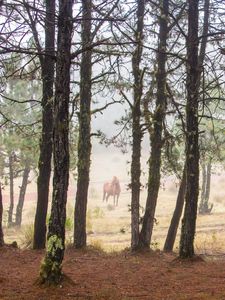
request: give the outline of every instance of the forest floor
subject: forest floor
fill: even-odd
[[[212,179],[212,188],[210,200],[214,205],[211,215],[198,215],[195,242],[195,251],[203,259],[181,262],[176,259],[177,254],[166,254],[160,251],[163,247],[168,228],[175,205],[178,189],[173,182],[169,181],[160,190],[156,213],[157,222],[154,227],[153,237],[151,247],[155,252],[132,255],[125,249],[130,246],[130,194],[123,183],[119,206],[114,208],[111,197],[108,203],[102,202],[101,185],[93,184],[90,189],[87,218],[87,241],[92,250],[84,251],[76,251],[69,247],[73,239],[73,232],[74,190],[69,190],[69,198],[67,210],[66,243],[68,247],[63,264],[63,268],[66,278],[59,287],[44,287],[37,284],[40,263],[44,255],[44,251],[37,251],[25,249],[32,244],[34,218],[36,201],[35,184],[30,185],[26,198],[23,216],[23,223],[21,228],[7,228],[8,189],[4,190],[4,236],[6,244],[16,241],[20,249],[6,247],[0,250],[0,300],[23,299],[31,300],[78,299],[133,300],[137,299],[162,300],[180,300],[184,299],[195,300],[225,300],[225,175],[221,176],[214,175]],[[144,190],[141,195],[141,206],[145,206],[146,193]],[[174,249],[178,253],[180,227],[179,229]]]
[[[203,257],[190,261],[179,261],[174,254],[167,254],[159,251],[153,252],[147,252],[133,255],[126,251],[114,253],[106,253],[92,249],[84,251],[76,251],[70,248],[66,251],[63,266],[63,270],[65,277],[61,284],[56,287],[50,287],[40,286],[37,282],[40,263],[44,255],[44,251],[24,250],[9,247],[0,248],[0,300],[23,299],[31,300],[35,299],[40,300],[69,299],[81,299],[132,300],[138,299],[161,300],[180,300],[184,299],[195,300],[221,300],[225,299],[225,256],[217,256]]]

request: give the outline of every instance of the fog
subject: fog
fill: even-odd
[[[104,144],[100,144],[99,138],[92,138],[92,149],[90,181],[93,183],[104,182],[110,180],[113,176],[117,176],[121,182],[130,183],[130,171],[131,151],[131,147],[127,146],[127,153],[122,153],[121,149],[113,145],[107,146]],[[115,135],[122,129],[113,123],[124,115],[125,109],[127,108],[126,105],[114,104],[106,109],[103,114],[98,114],[97,117],[92,119],[92,132],[99,130],[103,131],[107,136],[109,138]],[[147,168],[147,162],[149,155],[148,138],[147,134],[144,138],[142,148],[142,164],[143,170],[146,174]]]

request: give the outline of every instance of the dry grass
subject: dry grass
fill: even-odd
[[[101,189],[92,188],[89,196],[87,225],[88,233],[88,244],[98,247],[108,252],[120,251],[130,246],[130,214],[129,210],[130,198],[130,194],[124,190],[121,195],[118,207],[113,207],[113,200],[110,198],[108,203],[102,202]],[[210,201],[214,203],[213,211],[211,215],[198,216],[197,223],[197,230],[195,244],[198,253],[208,253],[225,251],[225,241],[224,237],[225,225],[225,176],[219,177],[215,175],[212,180],[212,188]],[[168,228],[175,204],[178,187],[176,187],[174,182],[170,180],[166,183],[165,188],[160,190],[159,199],[157,206],[156,213],[157,224],[155,224],[153,235],[153,242],[152,247],[162,249],[163,247]],[[26,201],[24,210],[23,225],[32,224],[34,218],[35,208],[35,201]],[[17,240],[19,244],[24,234],[23,229],[10,228],[12,229],[5,228],[5,238],[6,242],[10,242]],[[67,207],[67,216],[73,221],[74,200],[71,194],[75,194],[69,191],[69,199]],[[72,225],[67,233],[67,242],[72,243]],[[141,195],[141,205],[144,207],[146,196],[146,190]],[[175,250],[178,249],[180,228],[178,229],[178,236],[175,245]],[[29,190],[28,196],[31,195],[32,190]]]

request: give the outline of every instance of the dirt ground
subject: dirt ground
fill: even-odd
[[[157,223],[154,228],[152,248],[156,252],[133,255],[123,249],[130,246],[130,214],[129,210],[130,194],[126,189],[126,182],[122,182],[122,191],[118,207],[113,207],[111,198],[108,203],[103,203],[101,191],[102,183],[92,183],[90,187],[87,222],[88,236],[88,245],[97,250],[89,250],[85,252],[79,252],[69,248],[66,252],[63,268],[66,278],[60,287],[45,287],[37,285],[37,281],[40,264],[45,252],[24,249],[26,244],[33,236],[33,224],[36,201],[35,184],[29,186],[23,216],[23,224],[21,229],[15,228],[7,229],[8,190],[4,189],[4,216],[5,224],[4,228],[5,240],[8,244],[16,240],[21,249],[6,248],[0,249],[0,300],[23,299],[31,300],[78,299],[89,299],[124,300],[128,299],[171,300],[225,300],[225,175],[221,176],[214,175],[212,179],[212,188],[210,200],[214,205],[211,215],[198,216],[195,241],[195,251],[205,260],[200,260],[185,262],[178,261],[175,254],[166,254],[161,252],[175,205],[178,189],[173,182],[167,182],[161,187],[156,213]],[[69,199],[67,214],[68,224],[66,241],[67,245],[72,242],[73,230],[72,222],[73,218],[74,189],[69,189]],[[141,195],[141,205],[144,206],[146,195],[144,190]],[[180,227],[174,249],[178,252]]]
[[[111,300],[142,299],[161,300],[165,299],[176,300],[188,299],[193,300],[197,299],[206,300],[212,299],[219,300],[225,299],[225,259],[222,257],[204,257],[204,260],[200,259],[182,262],[176,259],[176,256],[172,254],[166,254],[159,251],[132,255],[128,251],[112,254],[108,254],[94,250],[89,250],[80,252],[70,248],[66,252],[63,267],[65,278],[61,285],[57,287],[46,287],[37,285],[38,271],[40,266],[40,262],[44,255],[44,251],[22,250],[7,247],[0,250],[0,300],[13,299],[41,300],[64,299],[107,299]]]

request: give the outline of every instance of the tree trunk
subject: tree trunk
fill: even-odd
[[[53,115],[54,119],[53,128],[53,152],[54,168],[52,205],[48,231],[46,256],[41,266],[40,277],[42,283],[53,284],[57,284],[61,281],[62,275],[61,271],[64,254],[65,244],[65,232],[66,210],[67,194],[69,175],[69,144],[68,140],[69,124],[69,109],[70,87],[70,73],[71,55],[70,51],[71,47],[72,29],[72,12],[73,0],[59,0],[58,28],[57,53],[56,74],[55,99],[53,109]]]
[[[137,44],[136,48],[133,54],[132,61],[132,65],[134,80],[133,90],[134,94],[134,103],[132,109],[132,136],[133,140],[132,147],[131,175],[131,248],[133,252],[138,248],[139,240],[139,220],[140,190],[141,182],[140,184],[141,168],[140,158],[141,154],[141,149],[142,133],[140,124],[141,112],[141,99],[143,91],[143,78],[142,74],[143,70],[140,69],[140,66],[142,55],[143,30],[144,22],[145,1],[143,0],[138,1],[137,16],[137,28],[135,34],[135,40]]]
[[[200,74],[199,70],[198,51],[198,22],[199,12],[198,10],[199,0],[189,0],[188,17],[188,26],[187,49],[187,93],[186,116],[186,153],[187,175],[187,179],[185,201],[185,207],[184,216],[182,222],[182,226],[180,244],[180,252],[179,254],[181,258],[189,258],[194,256],[194,240],[196,224],[198,195],[199,191],[199,155],[198,134],[199,136],[198,127],[198,107]]]
[[[86,246],[86,216],[88,195],[89,179],[90,166],[91,146],[91,86],[92,66],[91,59],[92,55],[91,51],[83,51],[82,56],[80,75],[80,103],[79,126],[78,155],[78,176],[74,218],[74,244],[75,248],[82,248]],[[82,25],[82,31],[81,35],[82,43],[82,48],[91,43],[91,18],[92,0],[82,0],[82,7],[83,16]]]
[[[168,0],[163,0],[161,11],[161,15],[159,19],[159,24],[160,28],[159,35],[159,44],[157,61],[158,65],[158,68],[156,76],[157,84],[156,107],[153,120],[153,131],[150,138],[151,140],[151,153],[149,163],[148,193],[147,198],[145,212],[143,219],[142,227],[139,238],[139,247],[149,247],[150,245],[152,233],[154,222],[155,211],[160,183],[161,152],[163,144],[162,138],[163,122],[165,117],[166,103],[167,94],[166,93],[166,62],[167,58],[166,51],[166,45],[168,30],[168,9],[169,7]]]
[[[211,169],[212,165],[211,164],[211,160],[210,160],[207,165],[207,177],[206,184],[205,199],[206,204],[207,202],[207,208],[208,206],[209,198],[210,194],[211,180]]]
[[[205,162],[203,161],[201,165],[202,171],[202,180],[201,195],[201,199],[199,207],[199,212],[200,214],[203,213],[204,207],[205,198],[206,188],[207,175]]]
[[[20,189],[19,200],[17,205],[16,214],[16,220],[15,225],[17,226],[21,226],[22,220],[22,214],[24,202],[26,191],[26,187],[27,189],[29,175],[30,171],[30,167],[28,163],[27,163],[24,170],[23,175],[22,184]]]
[[[171,221],[167,235],[164,247],[164,251],[165,251],[169,252],[173,250],[174,245],[176,237],[177,231],[182,213],[184,204],[185,193],[186,181],[186,167],[184,166],[183,174],[182,177],[181,181],[177,198],[176,205]]]
[[[55,0],[46,0],[46,8],[45,31],[45,48],[46,56],[41,60],[43,93],[42,102],[42,138],[40,144],[40,154],[38,167],[39,169],[39,174],[37,182],[37,203],[34,227],[34,240],[33,249],[41,249],[45,248],[46,236],[46,220],[48,205],[49,189],[49,185],[51,173],[52,142],[52,125],[53,121],[52,114],[53,90],[54,82],[54,71],[55,61],[53,57],[55,53]]]
[[[14,160],[14,154],[12,151],[9,156],[9,172],[10,190],[10,204],[8,212],[8,227],[14,226],[13,225],[13,218],[14,200],[14,172],[13,168]]]
[[[205,162],[203,161],[201,165],[202,167],[202,181],[201,196],[201,201],[202,205],[204,203],[206,188],[207,175]]]
[[[211,159],[210,159],[206,167],[204,164],[203,168],[204,166],[202,177],[203,175],[203,181],[202,186],[204,189],[201,194],[201,201],[199,207],[199,214],[209,214],[211,211],[213,207],[213,205],[212,203],[209,207],[210,186],[211,184]]]
[[[3,204],[2,193],[1,184],[0,186],[0,246],[1,248],[4,244],[3,226]]]
[[[198,56],[198,50],[199,40],[198,38],[199,0],[189,0],[188,18],[187,56],[187,82],[186,86],[187,92],[186,117],[186,152],[187,174],[187,181],[185,199],[185,204],[184,217],[182,221],[182,225],[180,243],[180,249],[179,254],[180,258],[190,258],[194,256],[194,240],[196,225],[197,212],[199,188],[199,147],[198,108],[200,83],[207,43],[207,37],[209,25],[209,10],[210,0],[205,0],[204,8],[203,36],[200,49]]]

